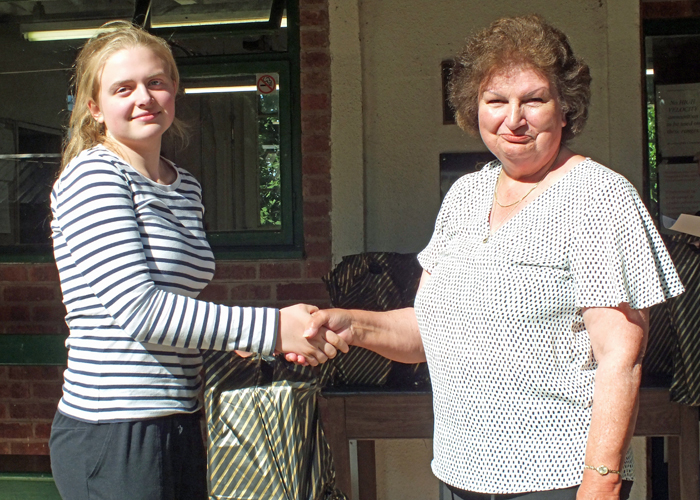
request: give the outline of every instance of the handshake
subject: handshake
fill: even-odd
[[[341,309],[321,310],[314,306],[303,304],[298,304],[280,310],[280,317],[276,348],[277,352],[284,353],[287,360],[298,364],[315,366],[335,357],[338,351],[347,352],[353,336],[351,327],[352,319],[350,312]]]
[[[381,312],[358,310],[332,309],[320,310],[314,306],[298,304],[280,310],[280,317],[276,348],[276,352],[285,354],[287,361],[303,365],[317,365],[335,357],[338,351],[347,352],[350,345],[358,346],[375,352],[391,360],[403,363],[418,363],[426,361],[425,353],[415,313],[412,307]]]

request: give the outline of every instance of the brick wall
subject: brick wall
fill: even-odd
[[[330,181],[330,55],[328,37],[328,13],[327,0],[300,0],[301,42],[302,173],[305,258],[297,260],[271,261],[218,261],[214,280],[201,295],[203,299],[231,305],[265,305],[282,306],[300,302],[311,303],[322,307],[328,305],[328,296],[320,277],[328,272],[331,266]],[[60,394],[63,367],[26,367],[0,366],[0,455],[48,455],[47,444],[51,422]],[[64,313],[56,269],[54,264],[0,264],[0,334],[67,334],[63,319]]]

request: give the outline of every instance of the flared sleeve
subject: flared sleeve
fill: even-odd
[[[591,179],[592,189],[578,200],[573,202],[579,214],[570,249],[570,263],[575,286],[576,307],[614,307],[624,302],[634,309],[643,309],[681,294],[684,290],[667,250],[649,214],[635,189],[625,178],[606,169],[608,172],[597,172],[593,176],[601,179]]]

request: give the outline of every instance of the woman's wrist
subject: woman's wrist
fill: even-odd
[[[618,474],[610,474],[602,475],[593,470],[585,469],[583,472],[582,485],[589,489],[602,492],[614,494],[619,494],[622,483],[622,477]]]

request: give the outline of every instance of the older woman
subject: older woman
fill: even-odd
[[[607,168],[570,150],[565,143],[581,131],[587,118],[590,79],[588,67],[573,54],[564,34],[535,15],[498,20],[471,39],[457,61],[452,77],[451,98],[461,128],[479,135],[498,160],[456,182],[443,202],[430,243],[418,258],[424,270],[414,308],[384,313],[332,310],[317,312],[306,333],[311,336],[324,324],[353,344],[371,349],[397,361],[412,362],[427,360],[432,380],[435,419],[433,472],[453,490],[454,498],[615,499],[628,495],[633,468],[628,448],[636,417],[642,358],[647,336],[649,307],[683,291],[669,256],[637,192],[627,180]]]

